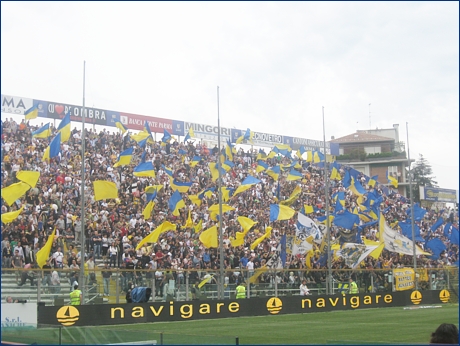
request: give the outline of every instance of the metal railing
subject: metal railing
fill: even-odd
[[[219,273],[211,270],[161,270],[161,275],[155,270],[130,270],[115,268],[109,269],[110,277],[102,277],[103,268],[85,271],[87,286],[78,288],[86,291],[84,304],[105,303],[126,303],[126,294],[130,286],[139,287],[150,287],[152,291],[150,301],[182,301],[196,299],[217,299],[219,290]],[[258,270],[252,271],[235,269],[225,271],[224,299],[234,298],[237,284],[243,280],[246,287],[246,298],[300,295],[299,285],[305,279],[311,295],[326,294],[326,269],[298,269],[270,270],[258,275]],[[32,301],[60,304],[68,303],[75,271],[67,269],[40,270],[8,269],[3,268],[1,299],[11,296],[16,299],[28,299]],[[395,291],[393,269],[371,270],[334,270],[332,272],[333,280],[333,294],[348,292],[348,277],[353,277],[361,293]],[[448,290],[458,298],[458,267],[433,269],[418,269],[415,278],[419,290]],[[54,270],[58,272],[60,280],[60,286],[51,285],[50,275]],[[16,283],[16,277],[27,282],[19,288]],[[195,283],[199,284],[200,288],[194,287]],[[34,284],[29,287],[29,282]]]

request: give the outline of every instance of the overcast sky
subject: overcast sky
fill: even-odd
[[[1,2],[1,94],[74,104],[82,104],[83,63],[86,59],[86,106],[206,124],[217,124],[216,87],[220,86],[220,119],[223,126],[319,140],[323,140],[322,105],[325,109],[326,139],[348,135],[359,129],[391,128],[395,124],[400,124],[400,140],[406,141],[406,121],[409,125],[410,156],[416,160],[421,153],[431,164],[440,188],[459,189],[459,2],[151,2]]]

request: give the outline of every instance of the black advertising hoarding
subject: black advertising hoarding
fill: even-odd
[[[178,301],[151,303],[111,304],[74,306],[38,306],[38,325],[86,326],[107,325],[193,320],[251,316],[258,316],[284,314],[321,312],[339,310],[352,310],[365,308],[392,307],[425,304],[445,303],[449,301],[444,291],[412,291],[377,293],[353,295],[307,296],[279,297],[254,298],[237,300],[218,300]]]

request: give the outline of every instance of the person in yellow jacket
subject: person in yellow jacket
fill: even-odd
[[[238,286],[236,288],[236,299],[245,299],[246,297],[246,287],[244,286],[244,282],[240,282]]]
[[[349,294],[358,294],[359,292],[359,291],[358,287],[356,283],[351,276],[349,279],[350,284],[349,285]]]
[[[74,289],[70,294],[70,305],[82,305],[82,293],[78,288],[78,284],[75,280],[74,285]]]

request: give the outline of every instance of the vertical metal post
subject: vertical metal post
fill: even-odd
[[[371,275],[371,293],[375,292],[374,291],[374,282],[373,275]]]
[[[218,185],[219,207],[219,228],[219,255],[220,259],[219,264],[220,268],[219,272],[218,289],[218,299],[224,299],[224,294],[223,290],[224,284],[224,275],[223,240],[223,235],[222,220],[223,216],[222,207],[222,178],[220,157],[221,153],[221,141],[220,124],[219,101],[219,86],[217,86],[217,104],[218,126],[218,148],[219,148],[217,157],[218,171]]]
[[[409,146],[408,123],[407,121],[406,123],[407,145],[408,164],[409,172],[409,182],[410,190],[411,212],[411,226],[412,232],[413,254],[413,261],[415,281],[415,289],[418,290],[417,271],[417,264],[416,251],[415,236],[414,213],[414,205],[413,194],[412,181],[411,164]]]
[[[276,270],[275,272],[274,278],[275,292],[275,297],[278,297],[278,292],[277,279]]]
[[[188,301],[189,299],[189,273],[187,272],[185,276],[185,301]]]
[[[236,336],[235,341],[235,345],[239,345],[239,338],[240,337]]]
[[[40,303],[41,299],[41,277],[37,277],[37,302]]]
[[[116,303],[119,304],[120,287],[120,282],[119,271],[117,267],[116,274]]]
[[[332,281],[332,268],[330,252],[331,246],[330,242],[331,240],[329,220],[329,186],[328,171],[326,148],[325,126],[324,113],[324,105],[322,108],[323,130],[323,137],[324,159],[324,168],[325,190],[325,197],[326,219],[327,246],[327,263],[328,273],[326,281],[326,294],[333,294]]]
[[[62,345],[62,326],[60,326],[59,329],[59,345]]]
[[[84,60],[83,79],[83,97],[82,120],[81,149],[81,209],[81,223],[82,227],[81,232],[80,268],[79,284],[81,288],[82,294],[82,300],[84,305],[86,295],[85,286],[85,274],[84,270],[85,258],[85,247],[86,243],[85,234],[85,67],[86,63]]]
[[[248,273],[247,288],[247,298],[250,298],[250,288],[249,275],[249,271]],[[223,297],[222,298],[223,300]]]

